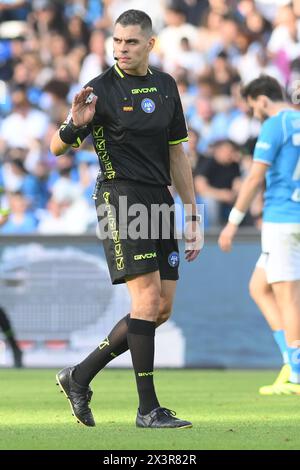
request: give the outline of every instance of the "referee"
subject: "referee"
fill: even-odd
[[[153,376],[155,328],[166,321],[171,313],[178,276],[179,254],[174,232],[174,220],[170,220],[170,236],[166,240],[159,225],[159,237],[133,237],[128,232],[122,238],[121,231],[125,226],[119,215],[119,205],[126,198],[129,209],[134,204],[142,204],[147,210],[147,223],[154,224],[150,214],[152,206],[164,204],[171,208],[174,203],[168,188],[172,181],[183,202],[187,205],[185,234],[187,239],[185,259],[192,262],[200,252],[199,218],[197,214],[191,169],[182,147],[182,142],[187,141],[187,132],[181,103],[176,84],[172,77],[148,66],[149,54],[155,43],[150,16],[139,10],[128,10],[120,15],[116,22],[113,37],[115,65],[91,81],[75,96],[69,116],[52,139],[51,150],[57,156],[65,153],[70,146],[78,147],[87,135],[92,134],[94,146],[101,167],[101,179],[96,182],[96,205],[99,222],[108,221],[108,235],[103,242],[113,285],[126,282],[131,298],[131,313],[120,320],[110,333],[90,355],[75,367],[65,368],[56,375],[58,384],[69,400],[74,414],[78,421],[87,426],[96,425],[89,405],[92,394],[89,384],[98,372],[115,357],[130,349],[139,398],[139,405],[136,421],[137,427],[154,428],[178,428],[191,427],[192,423],[177,418],[171,410],[161,407],[155,391]],[[128,216],[126,221],[127,225],[133,220]]]

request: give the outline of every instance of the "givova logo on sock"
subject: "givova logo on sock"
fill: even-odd
[[[140,372],[139,371],[138,376],[141,377],[153,376],[154,374],[153,370],[152,372]]]

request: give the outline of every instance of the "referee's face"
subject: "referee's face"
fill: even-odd
[[[155,40],[152,36],[148,36],[146,32],[143,31],[139,25],[133,25],[123,26],[118,23],[115,26],[113,38],[114,52],[114,57],[117,59],[119,67],[126,72],[133,75],[146,74],[147,71],[149,54],[153,47]]]

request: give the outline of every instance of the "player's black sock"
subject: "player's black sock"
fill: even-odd
[[[144,320],[134,319],[130,319],[128,327],[128,343],[131,353],[134,371],[135,371],[137,387],[139,396],[139,409],[141,414],[147,414],[155,408],[159,407],[159,403],[155,391],[153,377],[154,355],[154,340],[156,323]]]
[[[111,360],[128,350],[127,334],[128,330],[128,325],[130,318],[130,313],[116,324],[110,333],[90,355],[79,364],[76,367],[73,373],[74,380],[79,384],[83,386],[88,386],[91,381],[99,371],[103,369]]]
[[[8,342],[13,350],[14,351],[19,351],[20,349],[16,341],[13,329],[12,328],[9,320],[4,310],[0,306],[0,326]]]

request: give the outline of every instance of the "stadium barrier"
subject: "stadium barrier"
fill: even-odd
[[[130,311],[130,303],[125,285],[111,286],[101,242],[93,235],[78,236],[0,236],[0,303],[8,313],[25,354],[25,365],[34,367],[61,366],[76,363],[99,344],[119,318]],[[253,269],[260,252],[260,236],[256,230],[241,229],[232,252],[228,254],[221,253],[217,245],[217,232],[206,233],[204,247],[198,259],[192,263],[184,262],[184,243],[180,243],[181,262],[180,275],[172,319],[157,330],[156,349],[156,366],[161,367],[244,368],[271,368],[279,365],[280,358],[264,319],[249,296],[248,283]],[[110,363],[115,367],[128,367],[131,363],[129,352]],[[9,349],[5,348],[5,359],[2,352],[1,366],[10,366],[12,362]]]

